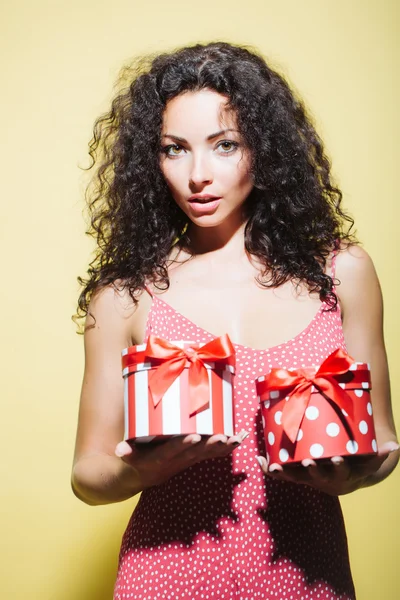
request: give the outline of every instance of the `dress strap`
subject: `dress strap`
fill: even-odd
[[[336,271],[336,260],[337,256],[339,253],[341,248],[340,239],[336,239],[334,247],[332,251],[331,265],[331,269],[330,275],[333,281],[335,281]]]
[[[332,255],[331,264],[331,271],[330,275],[333,281],[335,279],[336,269],[336,259],[338,252],[338,250],[334,250]]]
[[[147,284],[144,285],[144,289],[151,297],[152,299],[154,295],[149,285]]]

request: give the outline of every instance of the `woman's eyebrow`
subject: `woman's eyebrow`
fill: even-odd
[[[232,132],[239,133],[238,130],[229,128],[227,129],[221,130],[208,136],[207,136],[206,140],[209,141],[214,139],[228,132]],[[183,143],[188,143],[186,139],[176,135],[167,133],[162,136],[163,137],[167,137]]]

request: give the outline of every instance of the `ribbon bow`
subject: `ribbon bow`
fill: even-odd
[[[207,408],[209,404],[209,382],[207,370],[204,362],[210,362],[228,364],[235,367],[235,351],[228,335],[224,335],[215,339],[198,349],[182,349],[167,341],[153,335],[149,336],[144,354],[145,358],[157,364],[157,368],[149,372],[149,391],[152,397],[154,406],[158,405],[167,390],[182,372],[189,360],[189,412],[190,416]]]
[[[283,369],[272,369],[263,382],[263,389],[283,390],[288,388],[292,388],[288,394],[289,398],[282,410],[282,423],[283,429],[292,443],[295,443],[303,418],[311,397],[312,385],[333,405],[347,430],[351,430],[343,414],[342,409],[352,418],[354,414],[353,407],[353,400],[339,384],[335,377],[346,373],[354,360],[341,349],[336,349],[323,363],[315,374],[306,369],[302,369],[290,371]]]

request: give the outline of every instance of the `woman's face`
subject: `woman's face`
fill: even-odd
[[[249,150],[245,147],[237,127],[236,114],[231,110],[226,109],[227,101],[225,97],[211,90],[203,90],[196,92],[186,92],[170,100],[167,104],[163,115],[161,169],[173,197],[176,202],[193,223],[201,227],[211,227],[232,222],[232,224],[242,221],[242,207],[253,187],[252,178],[250,174],[251,156]]]

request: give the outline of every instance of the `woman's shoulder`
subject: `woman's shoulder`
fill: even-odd
[[[337,293],[342,307],[349,311],[350,308],[353,311],[359,310],[364,304],[367,309],[371,309],[382,302],[380,285],[373,261],[367,251],[358,244],[348,244],[341,247],[335,258],[336,262],[336,271],[335,276]]]
[[[376,275],[376,274],[373,262],[367,251],[359,244],[342,244],[339,249],[335,254],[334,259],[336,263],[336,277],[341,283],[345,284],[350,281],[354,281],[354,278],[358,278],[367,276]]]
[[[112,336],[119,336],[125,338],[128,345],[139,343],[143,340],[147,314],[151,304],[151,298],[144,288],[136,291],[132,297],[127,286],[121,281],[117,281],[98,289],[94,292],[91,298],[88,309],[88,314],[85,326],[85,330],[96,329],[102,329],[105,334]]]

